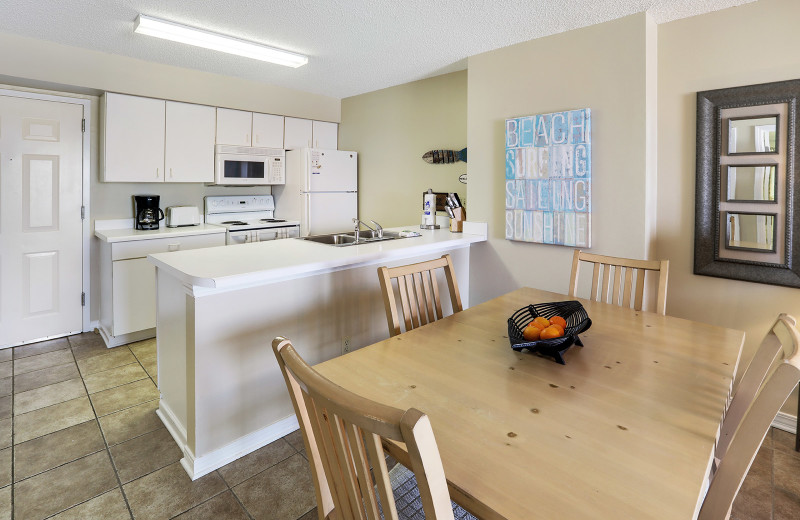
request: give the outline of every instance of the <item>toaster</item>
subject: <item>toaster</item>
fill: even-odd
[[[166,214],[166,227],[172,227],[189,226],[202,224],[198,207],[194,206],[173,206],[167,207]]]

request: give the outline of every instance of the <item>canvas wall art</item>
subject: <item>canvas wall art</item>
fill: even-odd
[[[506,143],[505,166],[505,239],[586,248],[591,247],[591,110],[586,108],[575,110],[507,119],[505,133]]]

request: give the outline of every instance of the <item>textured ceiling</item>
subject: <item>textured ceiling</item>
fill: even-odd
[[[1,0],[0,5],[0,31],[166,64],[212,72],[339,98],[346,97],[466,68],[466,57],[505,46],[646,11],[659,23],[747,3],[754,0],[341,0],[271,1],[267,0]],[[184,45],[133,33],[134,19],[140,13],[307,54],[310,62],[298,70]]]

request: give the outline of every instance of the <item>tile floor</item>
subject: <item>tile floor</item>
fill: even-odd
[[[0,520],[76,519],[87,520],[147,519],[216,520],[239,519],[312,520],[317,518],[314,489],[300,437],[297,431],[192,483],[178,461],[183,455],[155,413],[158,401],[155,340],[149,340],[108,350],[97,334],[87,333],[0,351]],[[800,454],[793,450],[795,436],[774,429],[767,437],[735,503],[732,515],[733,520],[787,520],[800,518]]]
[[[214,520],[240,519],[311,520],[317,518],[314,488],[298,431],[193,482],[178,462],[183,455],[155,413],[158,401],[155,339],[107,350],[98,334],[87,333],[0,351],[0,520],[77,519],[149,519]]]

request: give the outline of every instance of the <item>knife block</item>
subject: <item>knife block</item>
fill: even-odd
[[[453,208],[454,218],[450,218],[450,232],[463,232],[463,223],[465,219],[465,213],[463,207]]]

